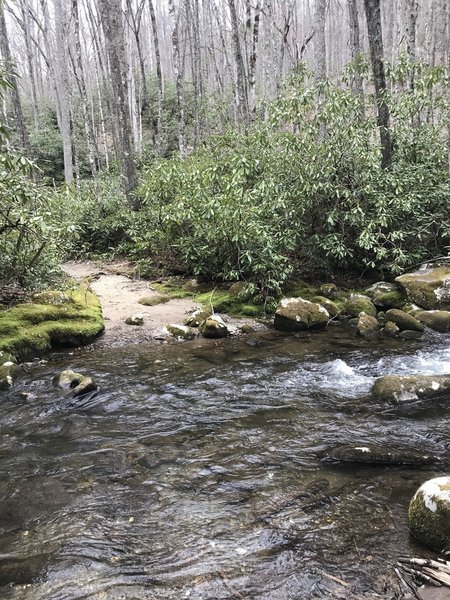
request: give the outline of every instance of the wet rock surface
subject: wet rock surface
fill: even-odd
[[[397,277],[396,281],[405,292],[410,301],[426,309],[431,310],[435,309],[450,310],[450,266],[440,266],[424,265],[418,271]]]
[[[425,482],[418,490],[412,499],[410,503],[408,515],[410,523],[411,531],[415,537],[425,544],[436,550],[446,550],[450,548],[450,476],[443,476]]]
[[[398,404],[419,400],[446,397],[450,394],[450,374],[448,375],[424,375],[402,376],[391,375],[380,377],[375,383],[372,390],[372,396],[376,401],[387,402]]]
[[[301,298],[285,298],[280,301],[275,313],[274,325],[275,329],[282,331],[300,331],[310,329],[325,328],[330,318],[328,311],[319,304],[308,301]]]
[[[432,455],[432,454],[405,447],[396,447],[395,442],[391,445],[387,444],[382,446],[369,443],[370,444],[363,443],[352,445],[339,445],[327,450],[324,457],[325,459],[338,462],[345,462],[380,465],[402,465],[419,466],[438,464],[440,459]]]

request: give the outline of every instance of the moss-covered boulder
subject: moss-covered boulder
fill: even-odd
[[[376,318],[363,312],[359,316],[356,328],[359,335],[365,339],[371,340],[376,338],[379,336],[380,328],[380,324]]]
[[[138,303],[144,306],[155,306],[160,304],[169,302],[171,300],[170,296],[167,295],[157,294],[158,295],[146,296],[143,297],[138,300]]]
[[[432,311],[421,311],[415,313],[415,318],[422,323],[428,327],[434,330],[439,332],[446,333],[450,332],[450,311],[434,310]]]
[[[167,332],[176,337],[185,340],[191,340],[195,338],[198,334],[198,330],[189,326],[177,324],[168,324],[165,328]]]
[[[418,451],[414,449],[392,445],[379,445],[371,443],[360,443],[356,444],[345,444],[336,446],[327,450],[325,454],[326,459],[338,462],[345,462],[380,465],[398,465],[421,466],[430,465],[439,462],[438,458],[428,453]]]
[[[43,292],[35,293],[32,297],[33,302],[37,304],[43,304],[57,306],[64,304],[69,304],[73,302],[73,298],[65,292],[52,290],[48,290]]]
[[[301,298],[285,298],[280,301],[277,307],[275,314],[274,325],[275,329],[282,331],[295,331],[319,328],[325,328],[330,318],[328,311],[322,306],[316,303],[310,302]]]
[[[447,396],[450,390],[450,375],[423,375],[405,376],[389,375],[378,378],[372,389],[372,396],[376,401],[388,402],[396,404],[420,399],[437,398]]]
[[[359,317],[360,313],[364,312],[366,314],[375,317],[377,313],[377,309],[369,297],[364,295],[358,294],[351,294],[350,298],[346,301],[345,306],[346,311],[354,318]]]
[[[194,327],[198,328],[202,322],[208,318],[212,313],[211,309],[198,307],[185,319],[184,324],[185,325],[190,327]]]
[[[319,304],[325,308],[329,314],[332,319],[338,317],[341,311],[337,304],[331,300],[323,296],[316,296],[312,298],[312,302]]]
[[[415,340],[419,339],[423,336],[423,332],[419,331],[411,330],[404,330],[400,332],[398,337],[401,339],[406,340]]]
[[[339,296],[339,290],[337,286],[333,283],[326,283],[322,285],[321,285],[319,289],[320,289],[320,294],[325,297],[331,300],[336,300]]]
[[[45,352],[59,346],[76,346],[91,342],[103,331],[104,327],[100,303],[97,297],[88,290],[79,288],[72,291],[63,293],[71,300],[55,304],[33,302],[18,305],[13,308],[0,312],[0,349],[21,359]]]
[[[377,282],[370,287],[366,291],[372,300],[373,303],[378,309],[387,310],[391,308],[402,308],[405,302],[406,297],[403,291],[395,284],[384,282]]]
[[[254,290],[253,286],[249,285],[248,283],[243,281],[238,282],[234,283],[229,287],[228,292],[232,298],[236,298],[243,302],[246,302],[251,299]]]
[[[390,321],[394,322],[401,330],[407,330],[423,332],[424,328],[423,324],[411,315],[401,310],[397,309],[391,309],[386,312],[386,318]]]
[[[417,491],[410,503],[408,513],[411,532],[416,538],[428,546],[439,551],[448,550],[450,547],[450,476],[442,476],[426,481]]]
[[[216,338],[222,338],[226,337],[231,334],[225,323],[220,315],[214,314],[209,317],[199,325],[199,330],[203,337],[215,339]]]
[[[396,281],[405,292],[410,301],[426,309],[431,310],[437,309],[446,310],[450,310],[450,266],[428,267],[427,265],[415,272],[396,277]]]

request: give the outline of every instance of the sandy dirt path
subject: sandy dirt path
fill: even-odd
[[[152,306],[143,306],[137,301],[145,296],[158,296],[157,292],[151,289],[147,281],[134,279],[124,274],[130,271],[130,265],[125,262],[115,262],[105,265],[99,265],[91,261],[80,262],[70,262],[63,265],[63,269],[68,275],[81,282],[89,283],[91,289],[99,298],[101,302],[105,324],[105,334],[99,341],[109,346],[116,345],[124,345],[149,341],[157,337],[161,336],[164,326],[170,323],[182,323],[188,314],[192,312],[197,305],[191,298],[169,300],[169,302]],[[137,313],[144,314],[144,324],[140,326],[132,326],[125,324],[125,319]]]

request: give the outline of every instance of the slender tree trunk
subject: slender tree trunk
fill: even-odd
[[[260,3],[256,2],[253,25],[251,50],[249,58],[249,110],[251,115],[254,116],[256,112],[256,75],[257,53],[259,37],[260,9]]]
[[[67,45],[66,47],[67,36],[65,12],[61,0],[54,0],[55,18],[56,51],[55,62],[55,78],[59,102],[60,124],[60,129],[63,145],[65,182],[70,183],[73,179],[73,153],[70,112],[69,99],[69,87],[67,74],[68,70],[67,59]]]
[[[371,60],[374,79],[376,103],[377,105],[377,121],[380,133],[381,149],[382,158],[381,163],[382,168],[389,168],[392,163],[392,146],[390,130],[390,115],[386,97],[387,88],[383,57],[384,59],[383,48],[380,5],[380,0],[364,0],[368,32]]]
[[[227,0],[230,12],[235,61],[236,73],[236,94],[235,92],[236,104],[237,120],[241,122],[247,122],[249,117],[248,102],[245,69],[239,33],[239,27],[236,9],[235,0]]]
[[[325,33],[326,13],[326,0],[316,0],[315,19],[314,57],[315,61],[315,66],[316,80],[320,82],[325,80],[327,76],[326,57],[326,37]]]
[[[124,184],[124,191],[132,210],[136,210],[140,207],[135,196],[135,192],[137,184],[137,176],[131,139],[130,116],[127,103],[128,93],[125,59],[125,50],[124,33],[120,0],[98,0],[101,20],[105,37],[106,47],[109,63],[113,95],[112,102],[118,135],[119,144],[117,157],[121,165]]]
[[[175,9],[174,0],[169,0],[169,10],[172,22],[172,43],[174,70],[176,85],[177,102],[178,112],[178,135],[179,149],[181,156],[186,156],[186,145],[185,134],[186,136],[184,93],[184,89],[181,58],[180,54],[179,31],[179,21],[180,15],[176,13]]]
[[[29,149],[29,138],[25,123],[16,75],[14,74],[15,69],[11,54],[3,5],[3,0],[0,0],[0,49],[10,83],[11,87],[11,96],[14,115],[15,124],[22,148],[27,152]]]
[[[158,35],[156,15],[153,0],[148,0],[152,31],[153,43],[155,56],[156,70],[158,89],[157,112],[156,141],[156,146],[157,154],[161,155],[162,135],[162,122],[163,112],[164,90],[164,86],[162,73],[160,49],[159,39]]]
[[[35,66],[35,62],[32,49],[32,35],[28,11],[28,7],[26,5],[25,0],[20,0],[20,5],[22,25],[22,29],[24,34],[24,38],[27,60],[28,69],[30,80],[32,96],[34,123],[35,129],[39,129],[40,115],[37,88]]]
[[[352,79],[352,87],[355,94],[360,98],[361,114],[363,117],[365,113],[364,99],[363,79],[359,71],[359,66],[358,64],[361,57],[360,30],[357,0],[348,0],[350,31],[351,58],[357,70]]]

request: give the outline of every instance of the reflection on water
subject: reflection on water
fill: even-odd
[[[319,458],[325,447],[342,442],[399,443],[446,457],[450,446],[450,417],[443,403],[400,412],[373,403],[367,395],[375,378],[385,373],[450,373],[450,347],[444,336],[407,344],[389,339],[371,346],[335,327],[327,333],[294,336],[262,335],[257,344],[245,339],[105,350],[99,356],[94,349],[54,356],[47,364],[33,366],[15,390],[5,394],[0,405],[0,598],[19,600],[79,600],[214,599],[395,598],[396,587],[391,568],[398,556],[419,551],[408,536],[406,510],[410,497],[423,480],[436,475],[436,470],[328,465]],[[66,367],[92,374],[102,389],[98,395],[79,401],[69,400],[51,385],[53,375]]]

